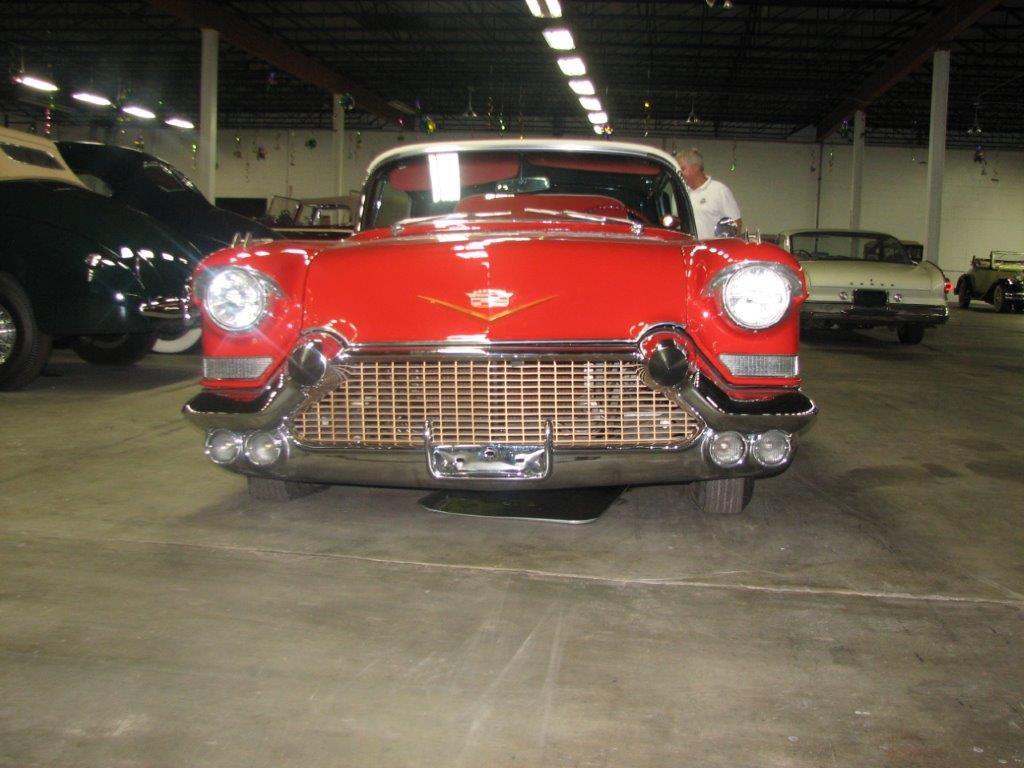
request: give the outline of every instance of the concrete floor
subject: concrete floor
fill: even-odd
[[[746,516],[722,520],[700,514],[680,487],[633,488],[595,524],[577,527],[445,516],[420,509],[414,491],[339,488],[286,505],[250,505],[240,480],[209,465],[177,410],[192,390],[197,359],[153,357],[131,371],[98,370],[60,352],[48,376],[27,392],[0,395],[0,765],[117,766],[814,766],[992,766],[1024,764],[1024,525],[1024,317],[997,315],[984,307],[963,312],[912,349],[883,332],[812,337],[803,349],[806,386],[822,413],[787,474],[761,483]]]

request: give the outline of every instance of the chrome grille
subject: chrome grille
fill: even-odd
[[[703,426],[699,419],[661,392],[644,383],[645,366],[633,359],[588,359],[529,357],[525,358],[419,359],[354,359],[339,367],[344,381],[324,397],[300,410],[292,419],[295,437],[307,446],[416,447],[424,445],[424,424],[430,423],[434,442],[441,445],[543,444],[546,423],[551,422],[554,448],[670,447],[690,443],[698,436]]]

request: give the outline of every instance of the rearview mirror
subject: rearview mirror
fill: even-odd
[[[513,194],[534,193],[550,190],[550,180],[545,177],[524,177],[501,182],[498,182],[495,187],[496,193],[509,193]]]

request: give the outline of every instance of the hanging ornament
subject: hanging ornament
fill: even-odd
[[[974,118],[973,123],[970,128],[967,129],[966,133],[971,136],[980,136],[983,132],[979,122],[978,112],[980,104],[977,100],[974,104]]]
[[[495,127],[494,114],[494,102],[492,96],[488,96],[486,104],[486,111],[487,125],[488,129],[492,129]]]
[[[833,170],[834,162],[834,150],[830,149],[828,155],[828,168],[830,172]]]
[[[853,129],[848,118],[842,121],[838,132],[841,137],[845,139],[850,139],[853,133]]]
[[[737,146],[736,142],[733,142],[732,147],[732,159],[731,164],[729,169],[731,172],[735,172],[737,167],[737,163],[736,154]]]
[[[653,104],[650,99],[645,99],[642,104],[644,112],[644,137],[648,137],[649,135],[651,113]]]
[[[241,148],[241,136],[237,133],[233,136],[235,147],[234,145],[233,156],[238,159],[241,159],[243,155]]]
[[[974,155],[973,159],[975,163],[985,163],[985,153],[981,145],[977,145],[975,148]]]
[[[136,149],[142,151],[145,147],[145,143],[143,134],[139,133],[133,138],[132,142],[132,146]]]
[[[361,150],[362,146],[363,139],[361,131],[356,131],[355,136],[355,149],[357,153]]]
[[[424,114],[420,115],[419,124],[420,130],[424,133],[430,135],[437,131],[437,125],[435,120],[429,115]]]
[[[50,136],[52,129],[52,112],[49,106],[44,108],[43,123],[43,136]]]
[[[312,137],[307,139],[304,145],[308,150],[314,150],[318,145],[317,139]]]
[[[355,101],[353,96],[349,93],[344,93],[339,96],[339,104],[344,111],[351,111],[355,106]]]
[[[478,116],[473,107],[472,101],[472,97],[474,89],[473,87],[468,87],[468,102],[466,110],[462,113],[461,118],[474,119],[478,117]]]
[[[267,148],[262,144],[258,144],[256,150],[256,154],[257,160],[266,160],[268,155]]]
[[[197,168],[198,152],[198,144],[193,142],[190,146],[191,166],[194,171]]]

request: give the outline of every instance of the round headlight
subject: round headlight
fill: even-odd
[[[767,328],[776,324],[784,317],[790,306],[792,291],[789,280],[777,269],[764,265],[754,264],[739,268],[727,279],[722,289],[722,304],[729,317],[741,327],[754,330]]]
[[[753,456],[762,465],[772,467],[781,465],[789,458],[792,446],[790,436],[785,431],[769,430],[754,438],[751,450]]]
[[[241,331],[251,329],[262,319],[267,307],[267,292],[265,286],[258,277],[247,270],[236,268],[226,268],[216,273],[210,280],[207,286],[204,298],[204,308],[207,314],[215,324],[227,331]]]

